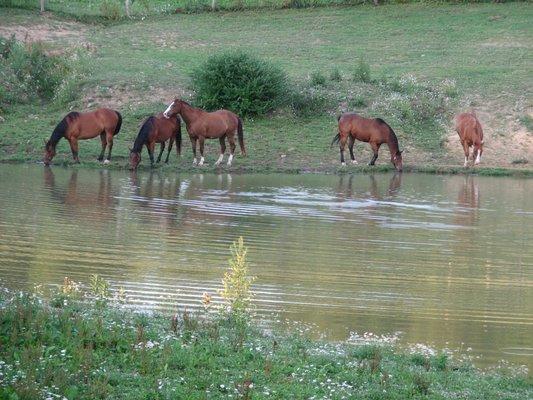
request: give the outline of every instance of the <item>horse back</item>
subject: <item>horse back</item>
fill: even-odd
[[[483,131],[481,125],[479,121],[474,113],[462,113],[456,116],[456,131],[460,137],[461,141],[465,141],[470,144],[483,143]]]
[[[388,125],[382,119],[374,119],[362,117],[354,113],[343,113],[338,119],[339,132],[345,135],[349,134],[354,138],[360,141],[367,142],[374,142],[378,144],[385,143],[388,137],[389,131]]]
[[[179,117],[173,118],[165,118],[162,112],[154,116],[153,122],[154,126],[152,131],[154,136],[153,140],[154,140],[158,143],[166,142],[167,140],[176,135],[180,125]]]
[[[204,136],[208,138],[216,138],[228,133],[234,132],[237,130],[239,118],[236,114],[228,110],[217,110],[217,111],[206,113],[196,120],[192,128],[192,133],[195,134]]]

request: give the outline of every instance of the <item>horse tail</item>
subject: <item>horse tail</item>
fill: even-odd
[[[178,129],[176,135],[175,142],[176,140],[176,148],[178,156],[182,155],[181,154],[181,150],[182,134],[182,129],[181,122],[178,116]]]
[[[57,143],[65,134],[69,124],[70,123],[79,117],[80,114],[77,112],[70,112],[61,120],[55,128],[50,138],[49,143],[55,146]]]
[[[114,136],[118,134],[121,128],[122,122],[122,118],[121,114],[117,111],[115,111],[116,114],[118,118],[117,125],[116,123],[115,129],[113,134]]]
[[[238,118],[238,125],[237,127],[238,139],[242,155],[245,156],[246,156],[246,152],[244,142],[243,131],[242,122],[241,118]]]
[[[330,148],[332,148],[333,144],[338,143],[339,143],[340,139],[340,133],[337,133],[334,137],[330,145]]]

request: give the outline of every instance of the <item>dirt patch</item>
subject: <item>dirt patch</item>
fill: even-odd
[[[148,104],[161,102],[165,104],[169,103],[177,97],[188,99],[190,98],[191,92],[179,87],[172,88],[150,87],[143,91],[117,87],[111,87],[104,90],[95,88],[89,91],[82,101],[83,109],[91,109],[101,107],[107,107],[119,110],[127,107],[133,109]]]
[[[61,22],[50,19],[44,16],[42,23],[22,25],[6,25],[0,26],[0,36],[7,37],[15,36],[17,40],[25,42],[34,42],[38,41],[45,42],[55,42],[59,41],[68,42],[77,42],[84,41],[87,29],[84,25],[72,22]]]

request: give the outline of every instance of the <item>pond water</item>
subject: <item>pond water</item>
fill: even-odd
[[[245,238],[255,284],[257,311],[267,323],[288,319],[313,325],[332,340],[345,340],[351,332],[389,334],[400,331],[403,343],[427,343],[439,348],[461,349],[476,358],[477,365],[488,366],[503,359],[533,367],[533,180],[522,179],[412,174],[344,175],[266,175],[192,174],[69,169],[31,165],[0,165],[0,283],[13,288],[31,289],[36,284],[59,285],[65,276],[87,283],[91,274],[98,273],[117,287],[123,286],[132,305],[150,309],[200,308],[202,293],[216,294],[228,260],[230,243],[241,235]]]

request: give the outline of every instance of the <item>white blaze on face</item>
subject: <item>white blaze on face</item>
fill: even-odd
[[[167,108],[164,112],[164,114],[163,112],[164,117],[168,119],[169,118],[168,114],[172,108],[173,104],[174,106],[175,101],[173,101]]]

